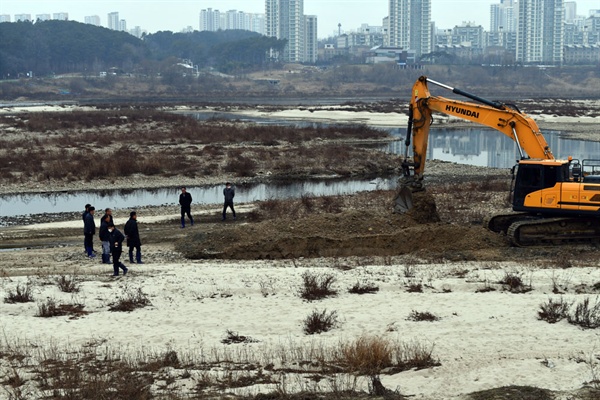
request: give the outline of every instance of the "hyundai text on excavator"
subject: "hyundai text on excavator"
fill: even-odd
[[[567,160],[556,159],[535,121],[512,104],[491,101],[421,76],[414,84],[411,95],[408,125],[405,144],[406,148],[402,165],[403,177],[399,180],[400,188],[395,199],[395,212],[404,213],[413,207],[413,192],[424,190],[423,181],[429,132],[434,112],[450,115],[495,129],[515,141],[520,157],[511,171],[513,179],[511,185],[512,206],[514,213],[493,216],[486,223],[490,230],[507,235],[513,245],[526,246],[551,243],[600,241],[600,159],[588,159],[580,161],[569,156]],[[428,88],[428,83],[436,85],[477,102],[460,101],[431,95]],[[413,153],[412,161],[407,157],[412,135]]]

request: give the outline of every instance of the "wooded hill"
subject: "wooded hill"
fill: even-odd
[[[17,78],[31,71],[36,76],[46,76],[55,74],[74,73],[94,74],[114,68],[127,72],[146,74],[164,73],[181,59],[188,59],[201,68],[211,66],[223,72],[230,72],[260,68],[269,62],[269,50],[282,51],[286,41],[263,36],[250,31],[232,30],[213,32],[174,33],[167,30],[147,35],[139,39],[127,33],[72,21],[48,20],[50,21],[0,23],[0,76],[4,79]]]

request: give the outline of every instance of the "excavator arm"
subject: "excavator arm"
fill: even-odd
[[[425,167],[429,130],[434,112],[445,114],[466,120],[498,130],[515,141],[518,147],[522,159],[529,158],[553,160],[554,156],[535,121],[518,110],[516,106],[487,100],[421,76],[412,87],[409,114],[409,121],[406,140],[406,150],[402,167],[406,185],[415,190],[421,189]],[[431,83],[476,101],[482,104],[450,99],[431,95],[427,83]],[[408,148],[412,137],[413,159],[411,163],[408,158]]]

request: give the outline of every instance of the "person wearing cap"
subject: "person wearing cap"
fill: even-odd
[[[137,264],[143,264],[141,256],[141,242],[137,222],[137,214],[134,210],[130,214],[130,219],[126,223],[124,227],[124,232],[127,239],[127,245],[129,249],[129,259],[130,263],[134,263],[133,254],[134,247],[136,251],[136,258]]]
[[[235,190],[232,186],[230,182],[226,182],[226,186],[223,190],[224,199],[224,203],[222,215],[222,220],[225,221],[226,219],[226,211],[228,207],[231,209],[233,215],[233,219],[236,220],[236,214],[234,208],[233,201],[235,194]]]

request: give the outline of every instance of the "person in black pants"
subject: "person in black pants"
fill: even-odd
[[[110,236],[110,242],[111,252],[113,259],[113,276],[119,276],[119,268],[123,270],[123,275],[126,275],[129,269],[119,261],[122,253],[122,244],[126,237],[115,227],[113,223],[109,223],[108,227],[108,231]]]
[[[91,207],[91,203],[90,205],[89,203],[85,205],[84,213],[83,211],[82,215],[82,219],[85,225],[85,223],[87,214],[89,213],[89,207]],[[87,254],[87,243],[85,237],[85,233],[84,236],[84,248]]]
[[[181,228],[185,228],[185,213],[190,220],[191,225],[193,226],[194,222],[193,218],[191,214],[191,208],[192,198],[191,194],[187,192],[186,187],[181,187],[181,193],[179,197],[179,203],[181,206]]]
[[[222,215],[222,221],[226,220],[226,211],[228,207],[231,209],[233,216],[234,221],[236,218],[236,214],[234,208],[233,201],[235,194],[235,190],[232,186],[230,182],[226,182],[226,186],[223,190],[224,199],[224,203]]]
[[[87,213],[84,218],[84,239],[86,251],[89,258],[95,257],[93,246],[93,237],[95,234],[96,227],[95,225],[94,218],[95,208],[92,206],[90,206]]]
[[[130,212],[130,218],[127,222],[124,227],[124,232],[126,236],[127,240],[127,245],[129,249],[129,261],[134,264],[133,253],[133,249],[136,248],[136,258],[137,264],[143,264],[141,257],[141,242],[137,222],[137,215],[135,211]]]

